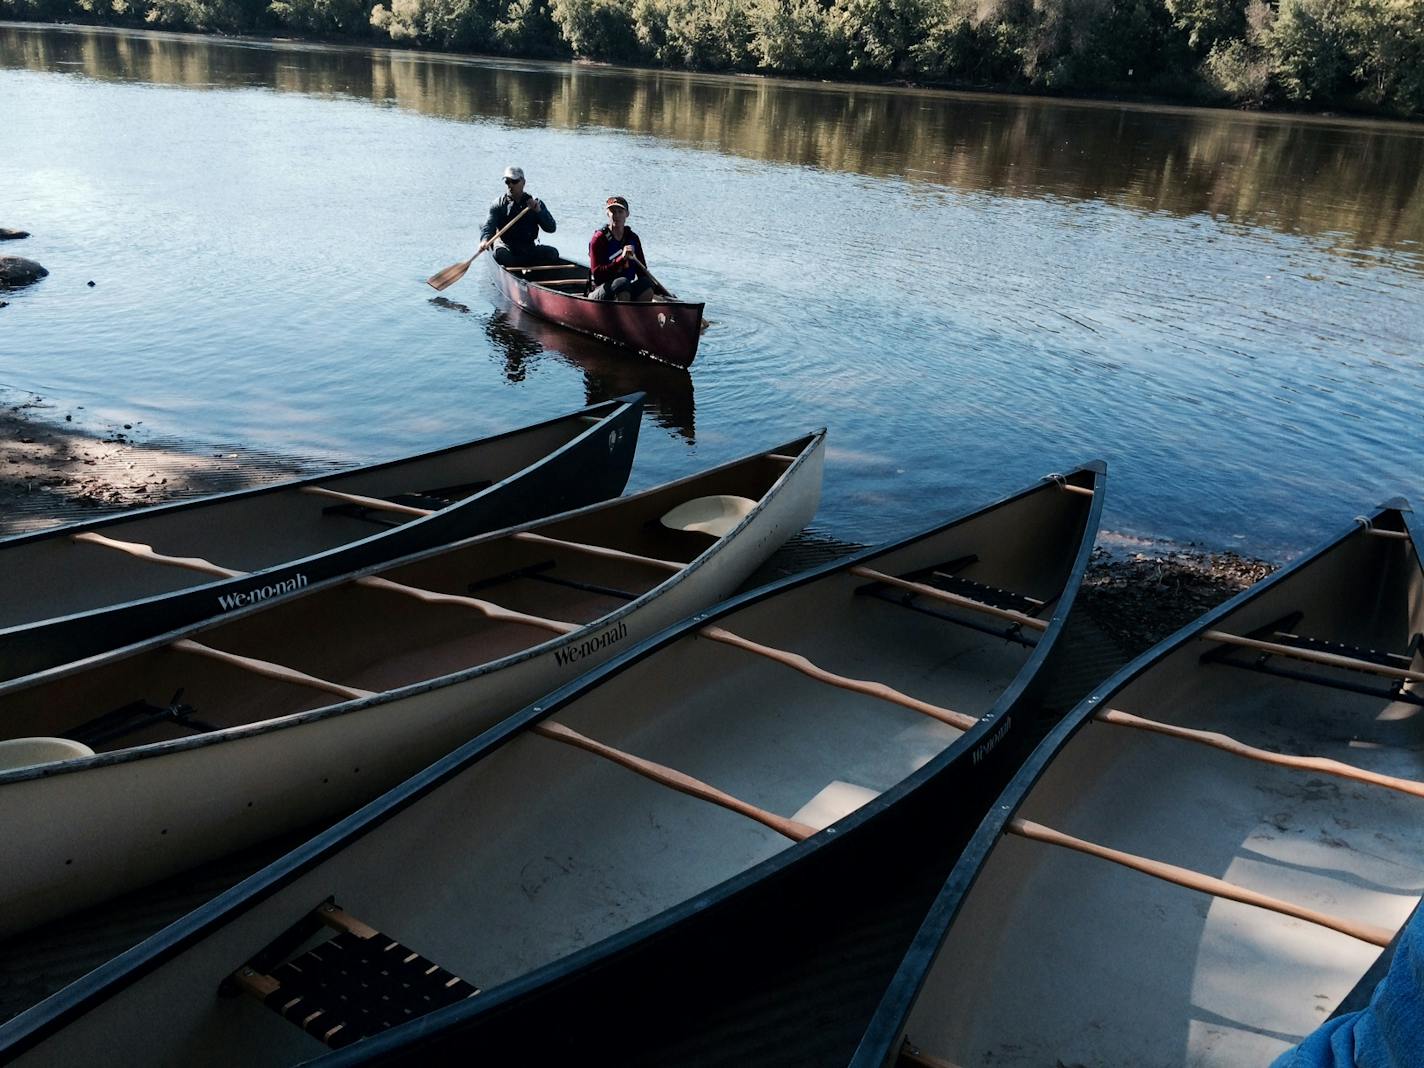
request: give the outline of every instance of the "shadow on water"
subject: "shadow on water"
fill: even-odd
[[[695,441],[695,408],[693,383],[687,371],[650,360],[554,325],[512,306],[492,312],[485,323],[485,333],[502,364],[503,375],[511,383],[524,382],[535,362],[546,355],[578,369],[582,374],[586,403],[594,404],[640,390],[646,394],[645,410],[654,423],[691,444]]]
[[[1424,130],[1401,123],[1308,121],[1294,117],[816,84],[454,57],[375,49],[214,40],[181,35],[0,25],[0,66],[199,88],[250,87],[357,98],[454,120],[490,120],[526,127],[619,129],[763,161],[915,181],[998,195],[1102,201],[1141,211],[1186,216],[1201,214],[1290,233],[1325,235],[1348,247],[1402,249],[1424,267]]]

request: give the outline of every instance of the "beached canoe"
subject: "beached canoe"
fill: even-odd
[[[0,539],[0,679],[12,679],[112,649],[303,588],[318,581],[435,546],[618,496],[626,484],[638,437],[643,397],[638,393],[521,429],[404,459],[155,507]]]
[[[1031,755],[955,868],[881,1005],[855,1063],[859,1066],[1087,1064],[1107,1068],[1264,1065],[1326,1019],[1359,983],[1368,993],[1382,949],[1416,906],[1424,885],[1424,682],[1420,650],[1424,605],[1418,526],[1397,500],[1149,651],[1095,690]]]
[[[915,537],[775,583],[684,622],[535,704],[194,913],[0,1029],[0,1058],[29,1052],[23,1063],[82,1063],[94,1057],[159,1064],[293,1063],[373,1033],[343,1053],[425,1063],[645,1063],[649,1034],[700,1008],[701,996],[813,911],[815,901],[844,901],[862,881],[894,876],[880,855],[904,856],[968,818],[970,831],[1009,773],[1001,755],[1013,748],[1016,709],[1049,661],[1087,563],[1101,507],[1102,466],[1094,463]],[[350,958],[354,991],[383,960],[408,961],[369,1003],[322,1006],[315,986],[336,954]],[[329,927],[344,932],[308,953],[313,935]]]
[[[818,500],[825,434],[818,432],[783,446],[630,496],[312,585],[292,596],[80,663],[0,685],[0,762],[26,764],[0,771],[0,821],[7,864],[0,868],[0,934],[8,934],[259,841],[349,811],[578,673],[734,591],[775,549],[812,519]],[[36,763],[35,748],[56,737],[48,763]]]
[[[630,302],[597,300],[584,295],[589,276],[587,267],[567,261],[526,268],[504,268],[492,262],[496,284],[507,299],[518,308],[563,326],[684,368],[693,362],[701,336],[703,304],[672,300]]]

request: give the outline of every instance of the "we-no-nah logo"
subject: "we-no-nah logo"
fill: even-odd
[[[247,591],[241,591],[219,595],[220,608],[225,611],[258,603],[274,597],[293,592],[308,585],[308,579],[303,574],[297,574],[292,578],[281,582],[269,584]]]

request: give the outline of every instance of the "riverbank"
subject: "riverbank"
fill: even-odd
[[[0,536],[193,496],[228,491],[303,473],[297,462],[264,457],[256,462],[247,452],[203,452],[140,440],[138,424],[116,424],[100,434],[73,424],[74,413],[61,411],[38,395],[10,396],[0,410]],[[1118,546],[1096,548],[1079,601],[1080,610],[1108,635],[1123,655],[1134,655],[1271,572],[1276,564],[1227,551],[1219,552],[1162,541]],[[818,554],[803,548],[800,568],[837,554],[835,542]]]
[[[116,423],[99,429],[83,426],[82,408],[65,412],[34,393],[5,396],[0,412],[0,537],[131,508],[158,504],[177,499],[238,489],[250,485],[296,475],[302,469],[294,462],[240,452],[202,452],[144,440],[141,423]]]

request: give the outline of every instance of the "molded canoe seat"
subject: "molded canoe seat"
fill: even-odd
[[[87,745],[67,738],[53,737],[27,737],[0,741],[0,771],[16,769],[41,764],[95,755],[94,750]]]
[[[791,817],[795,822],[804,823],[819,830],[844,817],[879,795],[878,791],[836,779],[820,791]]]
[[[662,524],[670,529],[701,532],[720,538],[735,527],[756,505],[756,501],[743,497],[731,495],[712,495],[687,501],[664,514],[661,519]]]
[[[479,993],[478,988],[349,915],[329,900],[319,906],[229,977],[219,992],[245,991],[335,1050]],[[334,929],[335,935],[278,964],[324,926]]]

